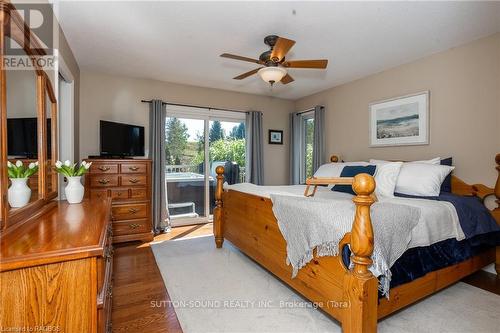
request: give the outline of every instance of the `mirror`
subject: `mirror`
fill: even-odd
[[[46,128],[45,132],[46,138],[45,143],[46,163],[46,170],[45,175],[46,179],[47,195],[50,196],[57,195],[58,178],[57,174],[53,168],[57,159],[57,111],[55,98],[50,80],[46,77],[45,82],[45,108]]]
[[[34,69],[21,68],[23,69],[5,69],[6,103],[7,151],[7,160],[11,163],[7,169],[8,175],[8,210],[11,212],[27,206],[42,197],[38,168],[40,157],[39,129],[41,124],[37,105],[38,77]],[[20,50],[19,45],[12,39],[6,36],[5,43],[9,43],[9,47],[17,46]]]
[[[46,53],[42,50],[24,49],[20,46],[27,41],[38,41],[37,36],[25,25],[22,17],[15,11],[4,11],[4,21],[7,17],[12,24],[0,31],[0,40],[4,66],[0,81],[0,135],[1,140],[0,151],[0,233],[25,220],[44,207],[58,195],[58,177],[52,168],[53,162],[57,157],[58,136],[57,131],[57,104],[52,83],[49,79],[49,75],[58,74],[44,71],[34,59]]]

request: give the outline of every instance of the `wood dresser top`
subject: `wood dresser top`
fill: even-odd
[[[110,200],[85,200],[80,204],[69,204],[65,201],[56,202],[55,207],[21,226],[4,235],[0,239],[0,272],[9,270],[94,256],[102,255],[105,244],[107,227],[109,221],[111,204]]]

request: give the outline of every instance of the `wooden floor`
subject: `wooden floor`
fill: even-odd
[[[182,332],[173,307],[168,306],[169,297],[149,244],[135,243],[115,244],[113,297],[112,316],[113,332],[146,332],[151,333]],[[212,234],[212,223],[203,225],[188,226],[173,228],[169,234],[162,234],[155,237],[155,241]]]
[[[182,332],[181,328],[173,308],[168,306],[169,297],[149,244],[134,243],[118,244],[115,249],[114,266],[114,280],[112,318],[113,326],[113,332],[146,332],[150,333],[175,332]],[[201,225],[177,227],[167,234],[162,234],[155,237],[155,241],[175,239],[212,234],[212,223]],[[493,274],[484,271],[480,271],[463,280],[463,282],[494,293],[500,296],[500,278]]]

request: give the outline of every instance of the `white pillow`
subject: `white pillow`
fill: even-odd
[[[340,177],[340,175],[342,171],[345,166],[365,166],[369,164],[366,162],[344,162],[342,163],[329,163],[321,165],[316,172],[315,171],[314,177]]]
[[[395,196],[394,195],[396,185],[398,178],[403,162],[381,162],[375,163],[371,163],[376,165],[375,179],[376,183],[375,193],[377,197],[387,197],[391,198]]]
[[[397,181],[395,191],[403,194],[419,196],[439,196],[441,185],[446,177],[454,168],[453,166],[438,165],[427,163],[414,163],[403,163]]]

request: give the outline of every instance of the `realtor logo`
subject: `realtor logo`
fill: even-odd
[[[54,17],[51,5],[47,3],[43,3],[26,1],[16,1],[14,7],[3,4],[4,11],[8,13],[9,20],[6,29],[6,37],[4,45],[4,52],[3,65],[6,70],[32,70],[36,69],[49,70],[54,70],[56,65],[56,54],[55,49],[57,38],[57,31],[58,25],[54,21]],[[30,29],[32,33],[28,33],[26,28]]]

